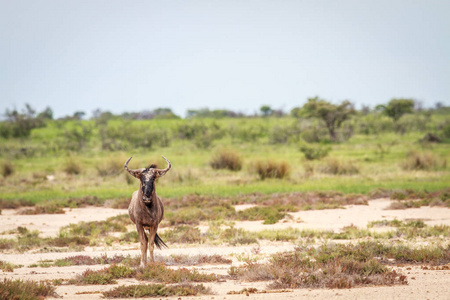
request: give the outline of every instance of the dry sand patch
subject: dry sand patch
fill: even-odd
[[[331,298],[344,299],[447,299],[450,292],[450,270],[423,270],[418,266],[394,267],[408,277],[409,285],[355,288],[339,290],[335,289],[297,289],[289,292],[272,294],[228,295],[229,291],[239,291],[245,288],[256,288],[260,291],[266,289],[267,282],[244,282],[233,280],[203,284],[211,287],[216,294],[198,297],[181,297],[185,299],[257,299],[327,299]],[[364,228],[371,221],[399,219],[397,220],[422,219],[428,225],[444,224],[450,226],[450,209],[439,207],[425,207],[403,210],[385,210],[391,204],[389,199],[370,200],[368,206],[359,205],[348,206],[343,209],[308,211],[302,211],[290,214],[292,217],[272,225],[263,225],[262,221],[248,222],[236,222],[235,227],[251,231],[288,228],[332,230],[337,231],[352,224]],[[0,278],[14,278],[38,280],[53,279],[71,279],[88,268],[96,270],[104,268],[105,265],[57,267],[28,267],[43,260],[54,260],[76,255],[87,255],[93,257],[98,257],[105,254],[111,257],[117,254],[135,256],[140,255],[138,244],[98,247],[88,247],[82,252],[45,253],[33,252],[24,253],[0,254],[0,259],[17,265],[25,265],[21,268],[17,268],[12,272],[0,272]],[[0,216],[0,227],[2,232],[24,226],[31,230],[39,230],[44,237],[55,236],[61,227],[82,221],[100,221],[116,215],[126,214],[127,210],[106,208],[90,207],[86,208],[65,209],[66,213],[61,215],[16,215],[14,210],[4,210]],[[218,254],[232,259],[235,266],[242,263],[237,257],[251,257],[254,253],[254,245],[235,246],[187,245],[170,245],[169,249],[157,252],[157,256],[210,254]],[[133,279],[120,279],[116,285],[94,286],[61,285],[57,287],[57,293],[65,299],[102,299],[101,292],[122,284],[130,284],[143,283]],[[261,241],[258,256],[269,257],[275,253],[291,250],[295,247],[294,243]],[[193,267],[202,272],[226,275],[230,265],[201,265]]]

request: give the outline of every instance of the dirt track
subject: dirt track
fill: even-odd
[[[449,299],[450,291],[450,270],[424,270],[417,266],[392,267],[407,276],[408,285],[358,288],[348,289],[297,289],[281,293],[259,294],[250,294],[249,298],[244,294],[228,295],[229,291],[239,291],[245,288],[256,288],[261,291],[266,289],[267,282],[243,282],[228,280],[224,282],[203,284],[211,287],[215,295],[196,297],[182,297],[196,299],[278,299],[282,298],[297,299],[419,299]],[[344,227],[352,224],[363,228],[371,221],[396,218],[400,220],[421,219],[428,225],[445,224],[450,226],[450,209],[437,207],[423,207],[419,209],[397,210],[385,210],[391,201],[385,199],[370,201],[369,206],[350,206],[345,209],[310,211],[303,211],[291,214],[291,218],[273,225],[264,225],[260,222],[237,222],[236,227],[252,231],[287,228],[339,230]],[[140,253],[137,244],[115,245],[103,247],[88,247],[82,252],[43,253],[32,251],[23,254],[13,253],[1,253],[0,260],[23,266],[11,272],[0,272],[0,278],[14,278],[38,280],[53,279],[71,279],[88,268],[101,270],[105,265],[83,266],[53,267],[28,267],[43,260],[53,260],[75,255],[86,255],[97,257],[106,254],[110,256],[117,254],[136,256]],[[4,210],[0,216],[0,226],[2,233],[22,225],[31,230],[38,229],[42,236],[55,236],[61,227],[82,221],[104,220],[109,217],[126,213],[126,210],[120,210],[104,208],[84,208],[80,209],[67,209],[64,215],[16,215],[14,210]],[[175,254],[191,255],[202,254],[218,254],[233,259],[233,265],[240,265],[239,256],[252,257],[255,245],[245,246],[200,246],[169,245],[170,249],[156,252],[159,257]],[[57,285],[57,293],[65,299],[102,299],[101,292],[118,285],[143,283],[133,279],[121,279],[116,285],[93,286]],[[259,245],[259,256],[269,257],[274,253],[293,249],[295,244],[285,242],[263,242]],[[212,265],[186,266],[190,268],[196,268],[203,272],[226,275],[231,265]]]

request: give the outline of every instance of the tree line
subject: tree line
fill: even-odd
[[[249,115],[224,109],[220,110],[211,110],[207,108],[187,111],[186,119],[193,119],[210,118],[214,119],[227,118],[284,117],[289,116],[298,119],[316,119],[321,121],[328,133],[331,141],[335,142],[339,139],[338,132],[344,123],[353,117],[359,115],[363,116],[371,114],[388,116],[396,124],[403,115],[418,112],[422,112],[430,114],[434,112],[441,112],[446,113],[450,112],[450,108],[439,104],[433,109],[423,110],[419,104],[413,99],[395,98],[382,105],[378,105],[373,109],[365,107],[359,110],[355,109],[354,104],[346,100],[336,104],[318,97],[308,98],[304,105],[292,109],[289,114],[266,105],[261,106],[258,114]],[[6,110],[4,121],[0,122],[0,136],[4,138],[11,138],[28,137],[32,129],[46,126],[47,121],[54,120],[52,108],[48,107],[39,113],[28,104],[21,110]],[[111,120],[142,120],[165,119],[182,119],[169,108],[158,108],[153,110],[146,110],[139,112],[125,112],[118,115],[98,109],[93,112],[91,119],[98,124],[106,124]],[[73,120],[83,120],[86,114],[81,111],[76,111],[73,115],[58,119],[62,121]]]

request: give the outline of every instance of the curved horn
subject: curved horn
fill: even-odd
[[[159,169],[155,170],[159,173],[159,176],[162,176],[166,174],[166,172],[170,170],[171,166],[171,164],[169,160],[163,156],[161,157],[168,163],[168,167],[164,169]]]
[[[139,178],[140,174],[141,174],[141,170],[130,170],[128,167],[128,165],[129,161],[133,158],[131,157],[125,162],[124,167],[124,169],[127,171],[133,176],[137,178]]]

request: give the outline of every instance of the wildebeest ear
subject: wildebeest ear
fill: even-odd
[[[164,160],[168,163],[168,167],[164,169],[156,169],[157,172],[159,177],[161,177],[165,175],[170,169],[171,168],[171,164],[170,161],[163,156],[162,156]]]
[[[142,174],[142,172],[146,169],[137,169],[133,170],[127,170],[130,174],[136,178],[140,179]]]
[[[125,162],[124,166],[125,170],[126,170],[133,176],[139,179],[140,179],[140,178],[142,174],[142,172],[146,169],[139,169],[131,170],[128,168],[128,164],[132,157],[131,157]]]

